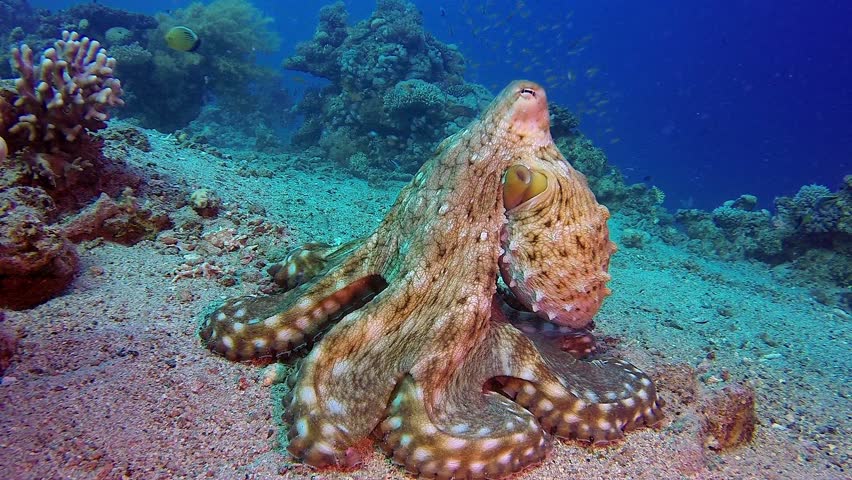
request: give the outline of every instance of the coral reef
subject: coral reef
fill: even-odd
[[[48,47],[53,42],[35,33],[41,29],[41,22],[44,18],[44,12],[33,8],[27,0],[0,0],[0,32],[4,32],[0,36],[0,78],[7,78],[12,75],[10,52],[13,46],[24,40],[37,50]],[[56,32],[63,30],[59,28],[50,32],[48,39],[55,39]]]
[[[121,73],[132,90],[125,113],[139,119],[144,126],[165,131],[173,131],[184,127],[199,115],[204,105],[214,102],[236,112],[235,116],[260,111],[277,120],[286,96],[278,85],[281,76],[273,70],[259,66],[256,61],[259,54],[277,51],[279,39],[270,26],[272,21],[246,0],[217,0],[207,4],[196,2],[187,7],[156,15],[156,28],[138,45],[130,44],[118,53],[134,59],[132,63],[123,64]],[[178,25],[190,28],[201,38],[201,47],[195,52],[176,51],[168,47],[164,38],[167,31]],[[262,123],[244,118],[228,126]],[[265,123],[274,123],[267,118]]]
[[[342,2],[321,8],[319,24],[312,40],[298,44],[296,54],[285,59],[283,64],[285,68],[309,73],[329,80],[331,84],[322,89],[308,92],[295,110],[306,118],[292,139],[295,147],[306,148],[318,144],[323,156],[351,169],[356,175],[369,177],[369,170],[414,172],[440,139],[461,129],[489,102],[492,96],[484,87],[463,82],[464,59],[455,46],[443,44],[423,28],[421,15],[412,3],[396,0],[380,0],[371,16],[351,27],[347,26],[347,13]],[[364,165],[358,153],[364,153],[370,162]]]
[[[79,26],[81,20],[86,20],[86,28],[81,32],[92,38],[107,41],[110,45],[115,43],[115,39],[111,40],[108,34],[111,29],[125,29],[122,43],[135,39],[143,38],[146,31],[156,27],[156,21],[150,16],[107,6],[97,2],[86,2],[70,6],[67,10],[58,12],[54,17],[62,19],[65,24],[61,25],[59,29]]]
[[[730,200],[710,212],[695,209],[679,210],[674,217],[681,223],[690,239],[689,248],[698,253],[716,255],[726,259],[753,258],[771,263],[778,263],[783,255],[783,231],[774,227],[772,216],[769,211],[756,209],[756,197],[749,195],[744,195],[735,200]]]
[[[852,175],[847,175],[843,180],[842,186],[835,192],[830,191],[827,187],[819,185],[803,185],[794,197],[780,197],[775,200],[775,205],[779,221],[792,231],[792,235],[803,237],[812,242],[824,241],[829,242],[852,235]]]
[[[64,31],[60,40],[36,61],[32,50],[24,44],[13,52],[14,65],[20,76],[12,86],[4,86],[0,94],[0,213],[0,306],[18,309],[29,308],[62,292],[73,279],[78,264],[74,242],[98,237],[126,244],[154,235],[169,224],[168,217],[144,207],[131,193],[142,184],[141,178],[122,163],[103,156],[104,140],[93,133],[105,128],[111,106],[121,106],[122,85],[114,75],[116,62],[97,42],[74,32]],[[144,135],[134,129],[125,128],[104,136],[110,138],[120,137],[131,146],[150,147]],[[99,196],[99,200],[69,220],[62,217],[79,210]]]
[[[22,42],[26,43],[36,51],[41,51],[52,45],[57,34],[63,30],[76,31],[94,40],[113,46],[107,39],[107,32],[113,28],[127,29],[132,40],[141,40],[145,38],[148,30],[157,27],[153,17],[106,6],[97,2],[80,3],[63,10],[52,12],[46,9],[34,8],[25,0],[0,0],[0,32],[9,32],[9,35],[0,35],[0,78],[5,78],[12,74],[7,55],[11,48]]]
[[[833,192],[825,186],[805,185],[792,197],[778,197],[775,201],[775,213],[756,209],[757,199],[749,194],[727,202],[710,212],[692,209],[678,211],[675,217],[689,238],[689,248],[696,253],[713,255],[728,259],[753,258],[774,265],[787,262],[811,279],[833,283],[845,287],[852,283],[852,200],[852,175],[847,175],[839,189]]]

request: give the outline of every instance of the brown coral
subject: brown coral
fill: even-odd
[[[110,241],[126,245],[132,245],[145,238],[152,238],[160,231],[170,226],[171,222],[167,215],[144,208],[133,194],[133,190],[128,187],[117,201],[105,193],[101,194],[97,201],[74,217],[64,228],[65,235],[70,239],[76,242],[100,237]]]

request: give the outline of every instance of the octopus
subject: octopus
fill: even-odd
[[[393,461],[419,477],[447,479],[500,478],[544,460],[557,437],[600,447],[623,438],[624,432],[662,420],[662,403],[650,378],[632,364],[597,352],[590,332],[594,318],[608,292],[608,262],[615,249],[607,230],[608,210],[597,202],[584,176],[568,163],[551,138],[546,92],[531,81],[516,81],[507,86],[477,120],[442,142],[401,193],[372,235],[335,246],[308,243],[269,270],[282,290],[267,296],[246,296],[229,300],[204,318],[198,331],[205,347],[231,361],[295,362],[283,419],[288,428],[288,451],[301,462],[316,467],[356,468],[362,457],[356,444],[372,438]]]

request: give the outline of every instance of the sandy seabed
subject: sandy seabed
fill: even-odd
[[[190,478],[253,479],[280,478],[370,479],[411,478],[369,445],[364,465],[355,471],[315,471],[293,462],[282,447],[283,429],[279,416],[283,386],[263,387],[260,367],[227,362],[203,349],[194,333],[201,314],[222,299],[256,291],[265,285],[263,254],[307,241],[338,241],[368,233],[380,221],[402,184],[380,189],[331,172],[303,172],[296,159],[285,166],[253,162],[251,168],[264,168],[262,175],[247,174],[249,164],[182,148],[170,137],[149,131],[153,152],[132,151],[125,160],[162,179],[195,188],[212,188],[226,205],[218,218],[192,220],[198,228],[162,233],[159,238],[128,247],[93,240],[80,245],[81,273],[65,294],[31,310],[2,312],[1,327],[19,334],[18,352],[0,384],[0,477],[11,479],[157,479]],[[849,314],[813,300],[810,286],[795,283],[789,271],[756,263],[711,261],[653,240],[641,249],[620,248],[611,265],[613,293],[596,319],[598,337],[607,339],[613,354],[625,357],[654,377],[679,366],[695,373],[696,398],[686,398],[682,390],[660,386],[667,418],[659,428],[636,430],[615,446],[594,449],[560,441],[545,461],[512,477],[530,479],[791,479],[852,479],[850,428],[852,364]],[[755,390],[758,427],[752,443],[720,454],[704,446],[700,430],[700,399],[727,383],[748,384]],[[187,251],[185,245],[199,245],[224,230],[227,248]],[[622,219],[616,214],[610,224],[617,243]]]

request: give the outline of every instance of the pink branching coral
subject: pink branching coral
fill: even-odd
[[[54,47],[44,51],[38,64],[34,60],[33,51],[26,45],[14,49],[12,53],[14,66],[22,76],[15,82],[16,92],[0,102],[0,145],[7,144],[2,154],[11,154],[26,144],[41,152],[55,152],[63,150],[65,144],[75,142],[83,132],[100,130],[106,126],[105,121],[109,116],[107,108],[123,104],[121,82],[114,77],[115,59],[108,56],[98,41],[91,40],[87,37],[80,38],[77,32],[64,31]]]

